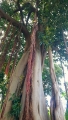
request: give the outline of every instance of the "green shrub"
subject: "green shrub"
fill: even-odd
[[[15,93],[14,93],[10,99],[12,102],[12,104],[10,112],[9,113],[11,117],[12,115],[15,119],[16,120],[20,119],[19,118],[21,107],[20,100],[20,96],[16,96]]]
[[[68,110],[67,108],[65,115],[66,120],[68,120]]]

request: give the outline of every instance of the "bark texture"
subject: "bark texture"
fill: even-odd
[[[20,78],[23,74],[25,67],[26,69],[26,73],[24,81],[24,83],[22,79],[23,86],[22,84],[22,90],[21,105],[21,109],[20,113],[19,120],[49,120],[46,106],[46,102],[44,96],[42,81],[42,59],[43,61],[42,57],[40,47],[36,45],[38,41],[36,41],[36,34],[38,29],[37,22],[38,21],[34,22],[33,31],[32,29],[31,37],[30,35],[26,28],[23,25],[21,31],[22,31],[25,37],[26,38],[30,38],[29,43],[30,41],[30,47],[28,44],[29,50],[30,51],[26,51],[18,64],[15,71],[12,75],[10,82],[10,84],[8,92],[6,97],[5,102],[3,106],[2,111],[0,118],[0,120],[14,120],[14,119],[12,116],[11,118],[8,116],[7,115],[11,108],[12,103],[9,100],[12,94],[16,93],[17,95],[21,85],[20,82]],[[15,20],[11,18],[0,9],[0,16],[5,19],[6,17],[6,20],[12,22],[12,26],[13,25],[17,27],[19,27],[22,25],[16,21]]]
[[[46,102],[44,96],[43,88],[42,83],[42,74],[40,73],[42,73],[41,58],[41,54],[39,50],[37,50],[35,58],[34,68],[33,69],[32,84],[32,100],[33,112],[34,120],[49,120],[46,107]]]
[[[29,51],[26,51],[23,55],[16,68],[16,69],[12,75],[10,79],[11,79],[10,82],[11,80],[8,92],[6,96],[5,102],[4,102],[2,110],[0,117],[0,120],[10,120],[10,118],[8,116],[8,112],[10,111],[11,107],[11,101],[9,101],[9,100],[11,96],[11,95],[15,93],[18,85],[21,81],[21,76],[23,76],[23,72],[25,67],[27,63]]]
[[[61,101],[59,88],[56,78],[55,70],[54,69],[54,65],[52,53],[51,49],[49,47],[49,53],[50,67],[50,71],[52,82],[52,95],[50,107],[51,120],[65,120],[63,107]]]
[[[31,39],[30,52],[28,59],[27,72],[24,85],[24,94],[25,98],[24,98],[22,93],[22,107],[20,115],[20,120],[25,120],[23,119],[28,120],[46,120],[50,119],[48,117],[46,106],[44,95],[42,84],[42,64],[41,66],[42,61],[41,56],[42,58],[41,53],[41,51],[39,47],[38,48],[35,46],[36,38],[35,38],[36,36],[37,26],[34,26],[31,36]]]
[[[46,102],[44,96],[43,88],[42,83],[42,73],[41,58],[41,54],[40,50],[36,50],[35,58],[34,65],[32,69],[32,86],[31,97],[31,102],[30,100],[31,104],[30,102],[31,106],[30,110],[31,108],[31,113],[32,113],[30,117],[30,120],[49,120],[49,119],[46,106]],[[24,85],[22,99],[21,104],[22,102],[22,107],[20,115],[20,120],[24,120],[26,118],[22,119],[23,115],[23,112],[25,115],[24,110],[25,102],[25,98],[23,97],[26,97],[25,92],[26,91],[25,88],[25,82]]]
[[[35,55],[34,66],[33,64],[32,71],[32,84],[31,99],[31,108],[32,114],[31,114],[33,118],[32,120],[49,120],[46,106],[46,102],[44,96],[43,88],[42,83],[42,73],[41,58],[41,53],[39,49],[37,49]],[[23,73],[23,71],[27,63],[28,56],[28,52],[27,52],[25,53],[24,53],[23,57],[22,57],[17,66],[16,69],[11,78],[11,82],[10,87],[8,92],[8,96],[6,97],[5,104],[4,104],[0,118],[0,120],[10,120],[10,119],[7,115],[7,114],[10,110],[11,106],[11,101],[9,101],[9,100],[11,96],[11,94],[15,93],[17,86],[18,85],[20,81],[20,77]],[[22,91],[22,92],[21,107],[22,105],[21,110],[21,111],[19,120],[23,120],[22,118],[24,111],[25,104],[26,92],[26,85],[24,81],[24,85]],[[14,120],[12,117],[11,120]]]

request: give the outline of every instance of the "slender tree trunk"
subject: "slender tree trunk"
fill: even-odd
[[[64,82],[64,83],[66,95],[67,100],[66,98],[67,102],[66,110],[68,110],[68,86],[65,80],[65,75],[64,68],[62,64],[62,61],[61,64],[63,72]]]
[[[18,39],[18,35],[17,35],[14,41],[13,48],[12,46],[11,54],[9,59],[5,70],[5,74],[8,75],[9,71],[10,65],[12,58],[12,57],[14,54],[14,52],[16,48],[16,46],[19,40]]]
[[[1,40],[0,46],[0,50],[1,52],[2,48],[4,45],[5,40],[9,33],[11,27],[9,22],[9,24],[8,25],[4,36]]]
[[[68,51],[67,40],[64,35],[64,31],[62,31],[63,37],[63,38],[65,45],[67,54],[68,56]]]
[[[51,119],[52,120],[65,120],[63,107],[61,101],[59,88],[56,78],[56,76],[54,68],[53,58],[51,48],[49,48],[49,53],[50,67],[50,71],[52,82],[52,95],[50,107]]]
[[[15,33],[13,32],[11,35],[10,39],[9,39],[3,52],[1,56],[0,57],[0,72],[2,68],[5,61],[6,55],[8,51],[8,46],[10,45],[11,41],[14,36]]]

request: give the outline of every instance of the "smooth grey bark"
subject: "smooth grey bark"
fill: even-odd
[[[44,95],[43,87],[42,82],[42,73],[41,58],[41,54],[40,49],[36,49],[35,58],[34,64],[32,70],[32,107],[33,119],[36,120],[49,120],[48,114],[47,112],[46,101]],[[16,68],[16,69],[12,75],[11,79],[11,83],[9,88],[8,95],[6,98],[5,103],[6,101],[6,106],[4,110],[4,111],[3,115],[1,112],[0,120],[14,120],[13,116],[12,118],[11,118],[7,116],[7,115],[11,108],[11,101],[9,101],[10,98],[13,93],[15,93],[16,89],[17,89],[17,85],[19,85],[20,79],[20,78],[23,74],[23,71],[27,63],[29,52],[30,51],[26,51],[21,59],[18,64]],[[20,117],[19,120],[22,120],[23,112],[25,104],[26,87],[25,82],[24,81],[24,85],[22,91],[21,107]]]
[[[52,95],[51,99],[50,108],[51,120],[65,120],[64,112],[63,107],[62,105],[60,96],[60,92],[58,84],[56,77],[55,71],[54,68],[54,64],[53,60],[52,51],[50,47],[49,48],[49,55],[50,67],[50,71],[52,82]]]
[[[27,63],[29,52],[30,51],[26,51],[23,55],[18,64],[10,79],[10,84],[8,92],[6,96],[5,101],[3,105],[2,111],[0,115],[0,120],[10,120],[10,117],[9,119],[8,114],[11,108],[11,101],[9,101],[9,100],[13,93],[14,94],[15,93],[18,85],[21,81],[21,77],[23,76],[23,72],[25,67]]]

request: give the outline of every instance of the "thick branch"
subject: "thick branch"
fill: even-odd
[[[20,29],[23,34],[24,34],[25,38],[26,38],[30,35],[28,31],[25,26],[20,23],[14,19],[10,17],[10,16],[3,12],[3,11],[0,7],[0,17],[7,20],[9,22],[14,26]]]

